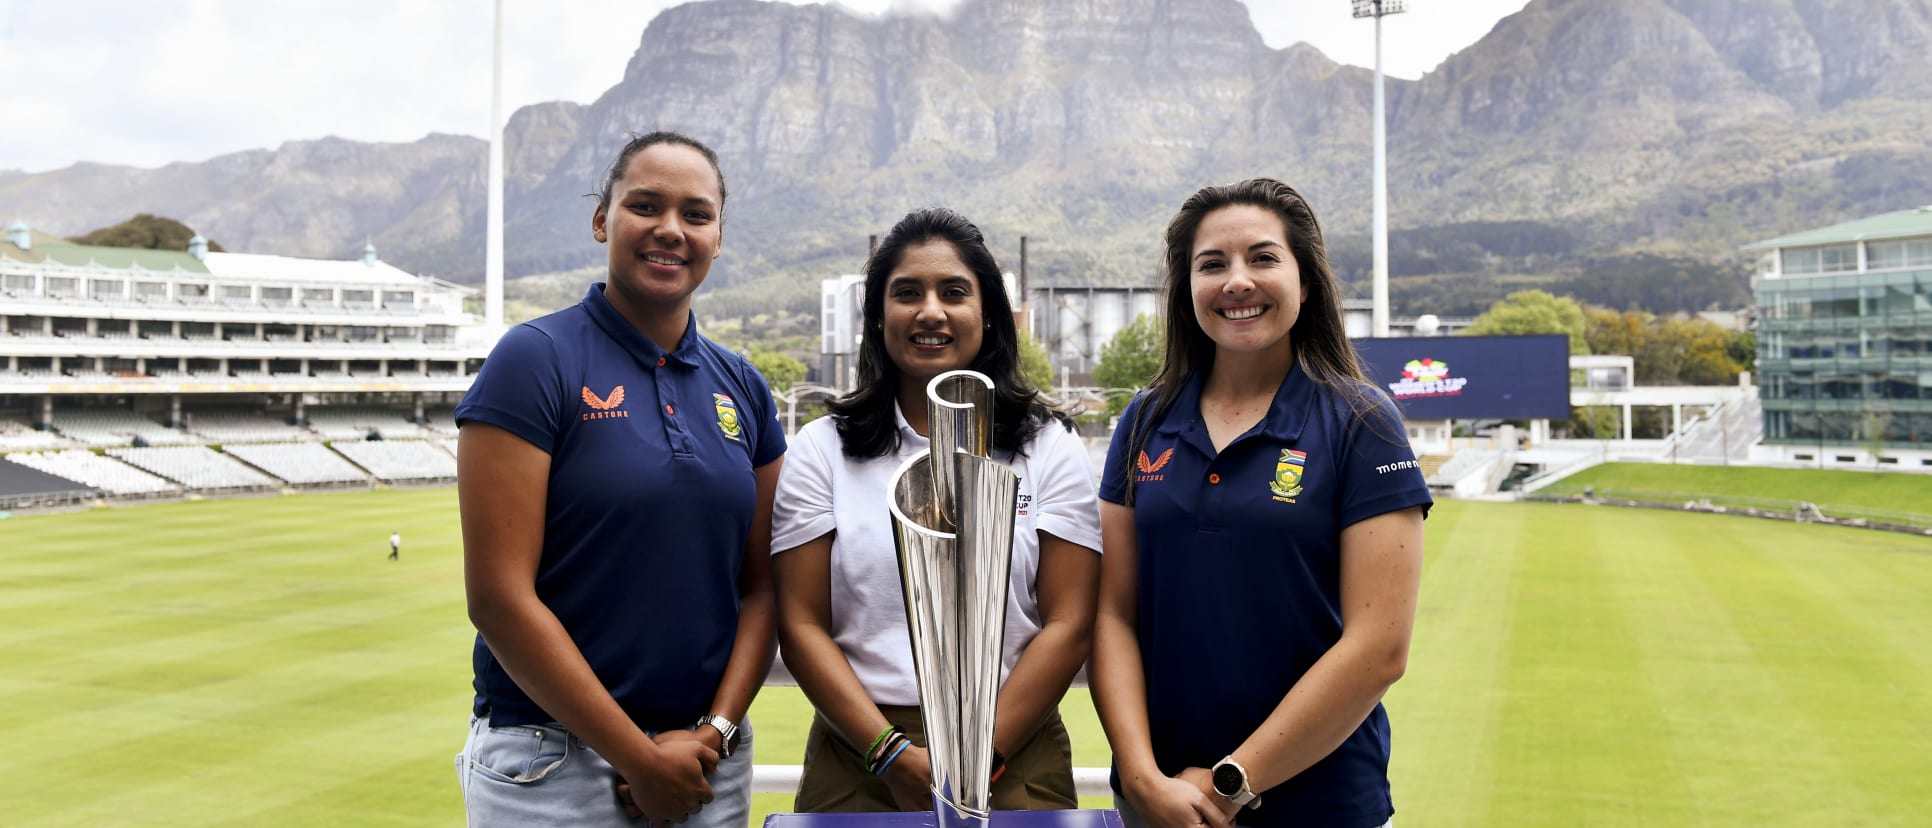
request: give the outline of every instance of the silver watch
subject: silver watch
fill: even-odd
[[[709,726],[717,730],[721,736],[721,758],[729,758],[736,748],[738,743],[739,728],[734,722],[718,714],[710,714],[700,718],[693,727]]]

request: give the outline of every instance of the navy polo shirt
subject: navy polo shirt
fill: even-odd
[[[480,421],[506,430],[551,454],[542,549],[535,590],[560,621],[609,692],[640,726],[649,730],[685,727],[707,712],[733,648],[739,616],[738,580],[756,501],[755,469],[782,456],[786,443],[769,387],[747,360],[698,335],[694,317],[678,347],[667,354],[620,315],[596,283],[580,304],[508,330],[490,355],[454,416],[459,423]],[[475,711],[499,726],[555,721],[513,682],[479,635],[473,649]]]
[[[1261,422],[1217,453],[1200,414],[1201,374],[1190,376],[1169,412],[1153,425],[1141,452],[1127,458],[1131,433],[1148,395],[1138,398],[1122,416],[1106,462],[1100,496],[1110,502],[1124,503],[1128,475],[1134,476],[1134,519],[1138,542],[1138,637],[1143,663],[1153,752],[1163,773],[1172,775],[1190,766],[1211,767],[1258,729],[1307,670],[1339,640],[1342,631],[1340,534],[1346,526],[1384,513],[1433,504],[1396,407],[1384,395],[1371,394],[1369,410],[1358,415],[1338,391],[1307,378],[1298,364],[1291,369]],[[1242,825],[1379,826],[1393,815],[1387,776],[1390,741],[1387,715],[1380,704],[1331,755],[1263,795],[1262,807],[1236,815]]]

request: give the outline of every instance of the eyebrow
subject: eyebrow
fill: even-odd
[[[1271,240],[1266,240],[1250,245],[1247,249],[1250,253],[1261,249],[1270,247],[1286,249],[1285,245]],[[1217,249],[1209,249],[1196,254],[1193,259],[1197,260],[1205,256],[1218,255],[1224,255],[1223,252]]]
[[[944,286],[959,284],[964,284],[970,286],[975,286],[975,280],[967,276],[958,274],[949,274],[939,277],[938,281],[939,285]],[[909,274],[894,276],[888,282],[888,287],[908,282],[919,283],[923,281],[919,276]]]
[[[654,190],[640,187],[630,189],[623,194],[623,201],[640,196],[660,200],[667,198],[664,193]],[[683,199],[682,203],[688,206],[694,206],[715,207],[715,202],[707,197],[699,196],[694,196]]]

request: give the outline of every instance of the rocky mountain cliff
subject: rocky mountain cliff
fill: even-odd
[[[546,103],[516,111],[506,130],[508,267],[511,276],[593,266],[603,253],[588,237],[589,193],[627,133],[665,127],[686,131],[718,147],[730,184],[725,257],[714,270],[715,284],[785,284],[774,295],[806,297],[820,276],[855,270],[872,234],[912,207],[943,202],[977,219],[1011,267],[1020,235],[1030,235],[1033,274],[1067,282],[1147,280],[1164,220],[1194,186],[1256,174],[1278,176],[1304,189],[1335,238],[1365,237],[1369,214],[1370,72],[1338,65],[1307,45],[1267,48],[1237,0],[966,0],[951,17],[858,17],[837,7],[711,0],[668,9],[649,24],[621,82],[590,104]],[[1471,222],[1528,221],[1562,225],[1589,251],[1651,251],[1721,258],[1755,237],[1932,200],[1932,0],[1535,0],[1420,81],[1389,81],[1391,206],[1395,230]],[[461,280],[480,280],[485,145],[475,138],[435,135],[410,144],[365,144],[329,138],[149,170],[87,164],[40,174],[0,173],[0,210],[57,233],[77,233],[142,210],[180,218],[240,250],[348,257],[369,237],[398,265]]]

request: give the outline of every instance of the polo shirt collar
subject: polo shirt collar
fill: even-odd
[[[609,301],[605,294],[606,283],[599,282],[591,285],[581,304],[598,327],[633,356],[642,366],[655,367],[661,359],[670,364],[691,367],[698,365],[698,346],[699,336],[694,312],[690,312],[685,333],[674,350],[667,353],[655,342],[637,330]]]
[[[1255,434],[1291,443],[1298,439],[1313,408],[1316,383],[1304,374],[1298,358],[1281,384]],[[1185,381],[1171,409],[1156,428],[1156,432],[1169,436],[1184,434],[1199,438],[1202,445],[1211,447],[1200,413],[1200,400],[1206,374],[1205,370],[1195,370]]]
[[[896,399],[893,405],[895,423],[901,438],[901,446],[923,447],[929,444],[927,437],[919,434],[910,426],[901,409]]]

